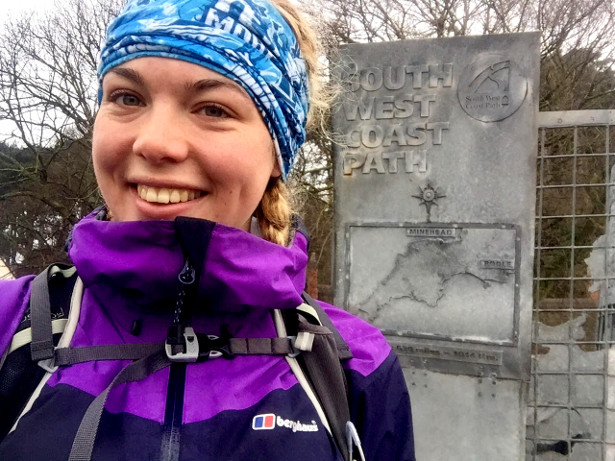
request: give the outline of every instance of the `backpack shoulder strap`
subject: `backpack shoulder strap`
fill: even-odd
[[[342,361],[351,359],[353,356],[350,348],[320,304],[306,292],[302,292],[302,297],[305,303],[297,308],[300,314],[305,317],[310,323],[319,324],[328,328],[331,332],[335,341],[338,357]],[[312,319],[308,318],[309,315]]]
[[[33,280],[31,289],[30,308],[32,338],[31,347],[31,355],[33,362],[52,358],[54,354],[52,319],[51,296],[60,297],[66,300],[66,294],[71,295],[76,279],[76,271],[74,267],[62,264],[53,264],[48,267]]]
[[[296,308],[300,318],[298,322],[298,331],[312,333],[315,338],[310,352],[302,353],[298,358],[301,365],[324,411],[334,439],[345,460],[352,460],[352,452],[347,439],[347,425],[351,425],[347,382],[341,361],[353,358],[349,347],[320,305],[311,297],[306,292],[302,296],[306,303]]]
[[[29,307],[16,332],[8,349],[7,354],[0,368],[0,412],[3,416],[0,420],[0,441],[5,437],[46,372],[36,363],[44,357],[53,356],[54,343],[59,339],[66,323],[71,295],[77,278],[74,267],[55,263],[37,276],[32,283]]]

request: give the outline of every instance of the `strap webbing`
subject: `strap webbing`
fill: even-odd
[[[90,461],[100,421],[105,404],[110,391],[117,385],[141,380],[172,364],[163,351],[161,351],[141,359],[129,365],[118,374],[102,393],[97,396],[88,408],[80,424],[72,446],[69,461]]]
[[[31,349],[31,354],[32,360],[36,362],[52,358],[54,354],[53,334],[58,332],[52,329],[51,316],[51,306],[49,281],[52,276],[61,276],[68,280],[76,274],[74,267],[58,263],[50,265],[42,272],[36,276],[31,285],[30,304],[31,336],[32,334]]]
[[[353,358],[353,355],[348,345],[332,322],[329,316],[325,312],[318,302],[313,299],[305,290],[302,294],[302,298],[306,301],[307,304],[315,310],[318,317],[316,320],[322,325],[328,328],[332,333],[335,343],[339,360],[347,360]],[[301,310],[301,305],[298,309],[302,316],[305,312]]]
[[[9,354],[20,348],[24,346],[32,343],[32,328],[27,328],[16,333],[13,337],[10,346],[8,350],[8,354]],[[65,329],[68,319],[62,318],[51,321],[52,327],[52,331],[53,335],[62,333]]]
[[[132,344],[104,345],[72,348],[58,348],[55,352],[55,366],[63,366],[92,361],[105,360],[138,360],[153,354],[164,350],[164,343],[136,343]]]
[[[346,437],[346,424],[350,419],[346,380],[338,355],[339,352],[332,332],[325,326],[314,325],[300,319],[299,324],[299,330],[314,333],[314,343],[311,352],[300,356],[308,376],[325,412],[335,441],[345,460],[350,460]]]
[[[164,343],[134,343],[130,344],[103,345],[67,348],[59,348],[55,350],[55,366],[65,366],[92,361],[109,360],[138,360],[164,350]],[[295,353],[292,343],[290,338],[229,338],[229,349],[232,355],[287,355]],[[200,356],[205,357],[209,356],[209,352],[216,349],[201,348]],[[207,345],[206,335],[197,334],[197,338]]]
[[[52,358],[54,355],[53,335],[51,321],[51,313],[50,298],[48,284],[48,277],[51,265],[42,272],[36,276],[31,285],[31,290],[30,301],[32,341],[31,346],[31,356],[33,361],[38,361]]]
[[[229,339],[231,353],[238,355],[287,355],[294,352],[289,338],[231,338]]]

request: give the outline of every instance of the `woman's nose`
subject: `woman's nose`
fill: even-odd
[[[171,162],[182,162],[187,156],[189,151],[188,144],[184,131],[184,127],[179,116],[172,109],[165,107],[151,108],[140,121],[133,146],[134,152],[152,163]]]

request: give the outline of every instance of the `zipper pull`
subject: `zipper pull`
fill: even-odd
[[[190,285],[194,283],[196,278],[195,274],[195,270],[192,266],[188,258],[186,258],[184,265],[178,276],[179,281],[184,285]]]
[[[186,320],[186,314],[182,315],[182,313],[188,292],[194,290],[188,290],[189,287],[193,286],[196,280],[196,273],[188,258],[186,258],[183,268],[178,275],[178,279],[182,285],[176,301],[176,306],[174,311],[173,322],[174,325],[179,325],[181,322]]]

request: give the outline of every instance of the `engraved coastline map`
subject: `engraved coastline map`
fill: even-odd
[[[349,265],[349,292],[348,305],[360,315],[388,333],[448,338],[484,342],[505,342],[513,340],[516,282],[516,230],[514,226],[462,225],[456,226],[435,224],[429,227],[415,226],[396,227],[372,226],[350,226]]]

